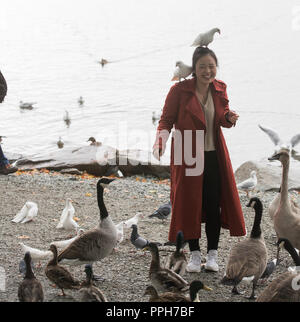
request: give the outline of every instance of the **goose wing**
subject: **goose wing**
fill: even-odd
[[[185,280],[181,277],[181,276],[167,268],[162,268],[157,272],[156,273],[156,278],[161,285],[166,289],[170,289],[174,288],[178,290],[180,290],[188,286],[190,284]]]

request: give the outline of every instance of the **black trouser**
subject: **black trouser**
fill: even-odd
[[[204,164],[202,196],[202,208],[206,215],[206,221],[205,230],[207,238],[207,251],[213,249],[217,250],[218,248],[221,224],[220,215],[220,198],[221,186],[219,169],[216,151],[209,151],[204,153]],[[190,251],[200,250],[199,243],[199,239],[193,239],[188,241],[189,245]]]

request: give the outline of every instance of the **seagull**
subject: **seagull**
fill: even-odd
[[[142,249],[149,244],[149,241],[146,239],[145,239],[138,234],[138,229],[136,224],[131,225],[132,231],[130,239],[131,243],[137,248],[135,249]]]
[[[124,222],[124,228],[131,228],[131,226],[135,224],[136,226],[140,218],[144,218],[144,215],[140,212],[138,212],[135,216],[131,218]]]
[[[57,145],[59,149],[63,148],[64,144],[64,142],[63,142],[61,137],[60,136],[58,142],[57,140]]]
[[[173,77],[171,80],[172,81],[178,80],[181,81],[181,77],[182,78],[186,79],[192,72],[192,67],[185,64],[181,61],[177,61],[175,67],[176,65],[176,68],[174,72]]]
[[[66,112],[63,119],[67,126],[69,127],[69,126],[71,122],[70,115],[69,117],[69,113],[66,109],[65,113]]]
[[[72,200],[69,198],[67,198],[66,201],[65,207],[62,212],[58,225],[55,227],[59,229],[64,228],[66,229],[65,226],[70,226],[70,219],[66,219],[68,218],[68,212],[69,214],[69,218],[72,218],[73,222],[74,221],[73,219],[75,212],[75,210],[72,204]]]
[[[155,212],[150,215],[149,214],[149,218],[151,218],[155,217],[160,219],[163,220],[167,219],[167,218],[171,212],[171,203],[169,200],[169,202],[164,204],[158,208]]]
[[[219,28],[214,28],[204,33],[200,33],[196,38],[192,44],[191,46],[196,46],[194,47],[200,46],[204,46],[206,47],[213,41],[214,35],[217,31],[220,35],[221,32]]]
[[[247,179],[237,185],[237,188],[240,190],[246,191],[247,195],[248,198],[249,196],[249,191],[253,190],[257,184],[257,182],[256,171],[252,170],[250,174],[250,178]]]
[[[33,220],[33,218],[37,216],[38,211],[38,207],[36,203],[35,202],[27,201],[20,211],[16,214],[16,215],[12,220],[12,222],[19,223],[25,223]]]
[[[275,145],[275,151],[279,150],[282,147],[286,147],[291,150],[294,151],[294,147],[300,142],[300,133],[295,135],[287,142],[283,142],[279,135],[274,129],[263,126],[262,127],[259,123],[259,128],[267,134]]]
[[[31,110],[33,109],[33,105],[38,103],[36,102],[26,102],[20,101],[19,107],[22,109],[26,109]]]
[[[84,229],[81,229],[81,228],[77,230],[76,236],[75,236],[71,238],[66,240],[56,241],[51,242],[50,245],[54,245],[58,248],[64,248],[71,244],[76,238],[80,236],[84,233]]]
[[[78,100],[79,105],[83,105],[84,103],[83,97],[81,95]]]

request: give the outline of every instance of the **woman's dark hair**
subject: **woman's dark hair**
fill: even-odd
[[[202,47],[200,46],[196,48],[193,54],[192,61],[192,68],[193,72],[192,76],[194,77],[196,76],[195,72],[196,64],[199,59],[204,56],[209,55],[214,59],[217,67],[218,67],[218,60],[215,53],[210,49],[207,47]]]

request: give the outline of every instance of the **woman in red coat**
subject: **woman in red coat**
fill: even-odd
[[[159,159],[164,152],[169,133],[175,127],[172,137],[170,169],[171,175],[171,191],[172,215],[169,233],[169,240],[175,243],[177,231],[182,231],[185,239],[189,244],[191,255],[187,268],[188,272],[200,272],[201,264],[201,256],[199,242],[201,235],[201,223],[205,221],[205,230],[207,238],[207,255],[205,269],[218,272],[217,252],[221,227],[229,230],[231,236],[242,236],[246,234],[245,224],[230,158],[222,132],[221,127],[231,128],[235,124],[239,116],[229,109],[225,83],[215,79],[218,61],[214,52],[206,47],[196,47],[193,56],[193,78],[174,84],[168,93],[158,127],[156,139],[153,149],[154,156]]]

